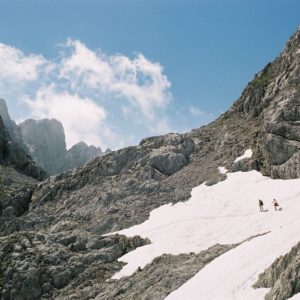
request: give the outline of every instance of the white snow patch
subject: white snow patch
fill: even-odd
[[[243,159],[247,158],[251,158],[253,154],[252,150],[251,149],[247,149],[242,156],[241,156],[237,158],[236,158],[234,162],[237,162]]]
[[[226,174],[228,171],[229,170],[224,167],[218,167],[219,172],[222,174]]]
[[[289,298],[289,300],[300,300],[300,293],[298,293],[293,296],[294,297]],[[300,52],[300,51],[299,50],[299,52]]]
[[[299,235],[297,238],[297,232],[299,232],[299,223],[292,226],[284,226],[264,236],[259,237],[247,242],[236,248],[222,255],[209,264],[178,289],[169,295],[165,300],[176,300],[187,299],[191,300],[206,299],[214,300],[225,299],[231,300],[238,299],[248,300],[259,299],[263,299],[269,289],[253,289],[252,286],[256,281],[260,273],[271,265],[279,255],[283,255],[290,250],[291,246],[299,241]]]
[[[157,257],[165,253],[176,255],[181,253],[200,252],[217,243],[224,244],[238,243],[252,236],[270,231],[270,233],[247,242],[228,252],[216,259],[204,268],[189,281],[176,291],[169,295],[168,299],[263,299],[267,289],[261,289],[255,290],[251,287],[258,275],[266,268],[279,256],[285,253],[299,241],[300,219],[300,179],[288,180],[276,180],[262,176],[258,171],[227,173],[227,179],[212,186],[200,185],[192,190],[192,196],[188,202],[165,205],[152,211],[149,219],[143,223],[118,232],[128,236],[140,235],[151,239],[152,244],[141,247],[123,256],[120,260],[127,263],[122,270],[112,278],[116,279],[130,275],[139,267],[143,267]],[[283,207],[283,211],[274,211],[272,204],[272,198],[278,199],[279,204]],[[267,212],[259,212],[258,199],[263,199]]]

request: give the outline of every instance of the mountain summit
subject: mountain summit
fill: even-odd
[[[199,299],[197,288],[201,286],[203,299],[228,299],[248,293],[249,299],[257,294],[262,300],[267,291],[263,289],[255,290],[252,286],[269,288],[269,299],[284,300],[298,292],[299,273],[288,276],[290,267],[278,260],[271,266],[272,262],[298,242],[296,233],[300,225],[298,215],[300,208],[297,201],[300,171],[300,33],[299,28],[288,42],[282,53],[255,76],[229,110],[212,123],[184,134],[175,133],[143,139],[137,147],[130,147],[95,158],[83,166],[46,179],[35,188],[31,197],[30,210],[20,216],[2,215],[0,253],[0,286],[3,299],[38,299],[45,298],[68,299],[168,299]],[[258,212],[258,197],[268,198],[273,197],[275,192],[287,206],[281,211],[275,212],[271,205],[263,212]],[[286,256],[288,264],[297,260],[299,246]],[[79,144],[79,153],[85,146]],[[217,286],[213,285],[214,279],[218,280]],[[247,266],[246,274],[241,267]],[[257,282],[259,272],[263,273]]]

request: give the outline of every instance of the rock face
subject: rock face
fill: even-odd
[[[0,116],[0,232],[4,231],[10,221],[22,215],[27,212],[33,191],[37,184],[37,180],[41,180],[45,178],[46,174],[27,154],[14,140],[12,140],[8,131],[5,127]],[[17,223],[16,226],[8,227],[8,232],[14,232],[17,228]]]
[[[255,285],[256,288],[271,288],[270,292],[266,295],[265,299],[268,300],[276,299],[277,300],[283,300],[291,298],[294,294],[300,293],[300,253],[300,243],[292,248],[290,252],[283,256],[278,258],[271,266],[260,275],[258,280]]]
[[[32,156],[37,162],[40,165],[46,170],[49,175],[51,175],[55,173],[62,168],[63,164],[63,160],[66,154],[66,147],[64,130],[62,124],[58,121],[54,119],[48,120],[49,119],[40,120],[36,120],[30,119],[25,121],[19,125],[21,134],[26,145],[29,151]]]
[[[1,271],[7,279],[2,281],[2,297],[17,297],[17,291],[22,290],[24,295],[33,295],[38,299],[44,297],[55,297],[59,299],[89,299],[98,296],[102,299],[131,299],[137,295],[132,286],[139,286],[143,297],[136,299],[159,299],[195,272],[195,268],[185,268],[186,274],[181,276],[173,274],[176,284],[168,287],[168,281],[164,281],[164,288],[152,289],[144,275],[155,269],[148,265],[141,273],[122,279],[123,288],[117,282],[107,286],[103,282],[122,266],[115,259],[125,250],[117,251],[119,255],[113,255],[114,251],[115,244],[127,245],[128,241],[100,235],[140,223],[147,219],[151,210],[167,203],[187,200],[193,187],[205,182],[210,186],[226,178],[226,174],[221,174],[218,169],[221,165],[232,171],[246,171],[255,169],[274,178],[295,178],[300,176],[300,116],[299,112],[300,78],[299,29],[292,37],[281,55],[254,78],[248,85],[238,101],[234,103],[230,110],[208,125],[184,134],[171,133],[163,136],[145,138],[137,147],[130,147],[95,158],[83,166],[49,178],[38,185],[31,196],[29,212],[6,221],[1,231],[2,261],[8,261],[3,266]],[[34,260],[27,254],[21,259],[26,261],[26,278],[18,278],[23,275],[19,254],[9,255],[7,249],[12,249],[11,244],[23,247],[20,241],[27,235],[29,253],[34,253],[36,247],[42,254],[43,260]],[[186,259],[198,261],[194,253],[184,259],[165,257],[157,259],[156,264],[161,260],[171,269]],[[254,156],[235,162],[235,159],[243,154],[250,147]],[[110,258],[103,259],[103,250]],[[71,152],[81,153],[80,146],[78,150]],[[85,269],[85,265],[90,265],[89,269]],[[25,290],[31,286],[34,290]],[[157,275],[167,274],[163,271]],[[34,246],[36,239],[38,246]],[[145,290],[149,287],[149,293]]]
[[[14,226],[7,227],[7,224],[16,218],[23,215],[24,213],[28,211],[33,191],[38,183],[39,182],[32,178],[19,173],[13,168],[1,165],[0,168],[0,232],[4,232],[5,228],[7,228],[7,232],[13,232],[19,228],[16,222]]]
[[[76,235],[56,234],[46,235],[42,233],[21,232],[17,232],[6,238],[0,238],[0,283],[1,299],[5,300],[16,299],[27,299],[56,298],[60,295],[58,291],[71,284],[72,288],[71,292],[76,289],[79,284],[84,283],[83,290],[86,292],[89,286],[88,282],[93,283],[95,276],[98,282],[103,283],[112,275],[114,271],[120,269],[121,264],[116,261],[119,257],[132,250],[148,242],[138,237],[130,238],[117,235],[105,238],[91,235]],[[92,288],[89,293],[93,293]]]
[[[21,135],[31,155],[39,165],[43,167],[49,175],[57,174],[69,169],[71,169],[82,165],[91,159],[103,154],[100,148],[97,148],[93,146],[87,146],[83,141],[75,145],[69,150],[66,149],[65,135],[63,125],[56,119],[50,119],[37,120],[29,119],[19,125]]]
[[[261,150],[267,174],[274,178],[296,178],[300,177],[300,86],[300,30],[298,30],[288,42],[282,54],[255,76],[254,80],[250,82],[244,91],[240,99],[235,104],[232,110],[245,112],[258,120],[260,125],[261,145]]]
[[[9,134],[11,139],[13,140],[24,148],[24,146],[22,138],[20,132],[20,130],[14,121],[10,118],[7,106],[5,100],[0,98],[0,115],[2,119],[3,123]],[[27,150],[26,148],[25,151]]]
[[[16,141],[12,139],[8,131],[5,127],[0,115],[0,164],[13,167],[18,170],[22,173],[34,178],[40,180],[46,177],[44,171],[37,165],[20,145]]]

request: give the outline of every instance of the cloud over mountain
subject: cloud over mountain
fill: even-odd
[[[107,54],[100,49],[92,50],[80,40],[74,40],[69,38],[66,42],[57,46],[57,54],[55,58],[49,59],[39,54],[26,53],[19,49],[0,43],[0,97],[6,98],[9,106],[13,104],[18,112],[22,112],[18,119],[22,120],[29,117],[37,119],[46,118],[56,118],[62,122],[65,129],[68,148],[81,140],[89,144],[93,144],[104,148],[109,147],[114,149],[137,143],[143,136],[161,134],[180,129],[170,123],[177,123],[168,116],[172,115],[172,103],[171,84],[164,72],[164,68],[160,63],[151,61],[139,52],[130,57],[123,54]],[[185,113],[195,118],[195,111],[186,110],[181,112],[185,119]]]

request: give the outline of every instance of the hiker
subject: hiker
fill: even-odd
[[[263,202],[260,198],[259,200],[259,207],[261,212],[265,211],[264,210],[263,207]]]
[[[273,202],[273,204],[276,211],[278,210],[279,206],[279,205],[276,199],[274,197]]]

